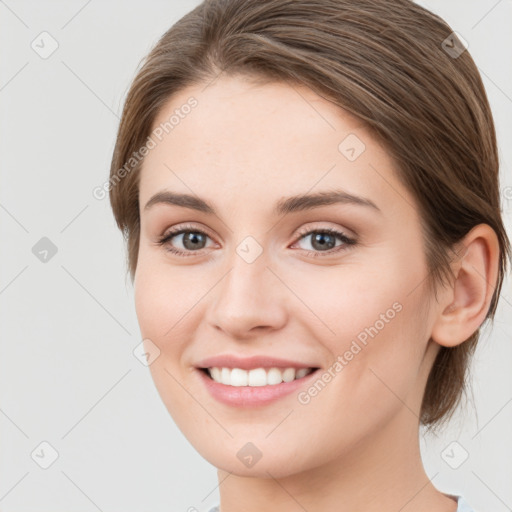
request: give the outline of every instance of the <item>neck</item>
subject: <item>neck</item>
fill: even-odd
[[[267,470],[268,477],[262,478],[240,476],[218,469],[220,488],[220,512],[259,512],[263,510],[279,510],[283,512],[296,512],[304,509],[310,512],[330,511],[345,512],[455,512],[457,508],[455,501],[437,490],[425,472],[422,464],[419,442],[419,421],[409,409],[404,407],[388,424],[361,441],[348,452],[335,456],[325,464],[279,478],[273,478],[271,469]]]

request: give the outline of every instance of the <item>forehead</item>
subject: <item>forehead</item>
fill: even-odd
[[[168,100],[158,114],[152,127],[152,136],[157,144],[144,159],[139,192],[141,205],[152,195],[163,188],[210,197],[221,195],[227,199],[243,196],[249,201],[275,199],[284,195],[299,194],[315,189],[342,188],[351,193],[377,197],[381,200],[396,200],[396,190],[400,185],[394,176],[392,160],[383,147],[370,134],[362,122],[338,106],[305,87],[277,82],[259,84],[242,77],[222,77],[208,85],[192,86],[180,91]]]

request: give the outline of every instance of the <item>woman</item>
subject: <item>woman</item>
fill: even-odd
[[[127,241],[129,271],[135,287],[136,310],[152,376],[165,405],[185,436],[203,457],[218,468],[221,512],[262,510],[448,512],[472,510],[462,497],[441,492],[429,481],[422,464],[418,439],[420,424],[434,430],[449,419],[462,397],[467,367],[478,340],[480,326],[495,313],[510,250],[500,211],[498,158],[493,120],[480,76],[464,44],[443,20],[409,0],[207,0],[172,26],[146,58],[128,93],[115,147],[109,187],[114,216]]]

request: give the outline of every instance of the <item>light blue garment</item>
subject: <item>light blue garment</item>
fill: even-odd
[[[462,496],[455,496],[458,500],[458,505],[457,512],[476,512],[464,499]]]
[[[449,495],[452,497],[457,499],[458,507],[456,512],[475,512],[464,499],[462,496],[453,495]],[[210,509],[208,512],[220,512],[219,509],[219,505]]]

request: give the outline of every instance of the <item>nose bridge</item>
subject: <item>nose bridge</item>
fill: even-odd
[[[240,255],[244,246],[241,243],[230,260],[230,266],[231,270],[226,278],[223,291],[225,295],[230,294],[233,298],[242,299],[257,300],[267,293],[268,278],[271,273],[267,268],[268,262],[268,258],[263,253],[253,260],[245,258],[244,254]],[[249,250],[246,254],[250,254]]]
[[[282,291],[283,286],[275,276],[267,267],[269,263],[267,255],[260,246],[259,252],[253,241],[245,240],[240,243],[229,260],[229,271],[222,280],[218,287],[211,313],[211,321],[226,332],[241,338],[255,327],[279,328],[285,320],[286,316],[284,306],[286,302],[283,298]]]

